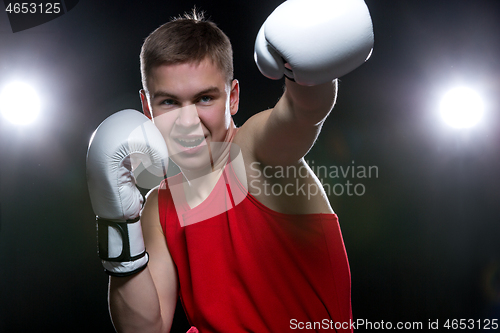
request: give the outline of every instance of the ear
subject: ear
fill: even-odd
[[[234,79],[231,83],[230,100],[230,107],[231,115],[235,115],[237,113],[239,106],[239,84],[238,80]]]
[[[144,89],[139,90],[141,101],[143,112],[149,119],[151,119],[153,118],[152,113],[149,106],[148,99],[146,94],[147,94]]]

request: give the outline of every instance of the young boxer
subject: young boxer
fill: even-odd
[[[271,79],[285,78],[286,89],[274,108],[257,113],[237,129],[232,119],[239,106],[239,82],[233,78],[232,49],[227,36],[212,23],[195,14],[176,19],[158,28],[146,40],[141,51],[141,66],[143,85],[140,95],[145,116],[130,110],[112,116],[99,127],[91,143],[87,160],[90,193],[94,210],[98,218],[100,253],[105,269],[110,275],[109,305],[113,323],[119,332],[165,332],[170,330],[176,303],[180,295],[188,320],[201,332],[282,332],[300,329],[351,331],[350,275],[348,262],[337,218],[320,183],[303,159],[318,136],[324,121],[334,106],[337,90],[337,78],[360,66],[370,55],[373,43],[373,32],[369,12],[362,0],[289,0],[277,8],[261,27],[255,45],[255,60],[261,72]],[[131,171],[139,161],[165,169],[167,156],[180,167],[181,173],[168,179],[149,193],[144,206]]]

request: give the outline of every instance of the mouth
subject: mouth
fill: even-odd
[[[193,138],[174,138],[174,141],[181,145],[182,146],[189,149],[192,148],[194,148],[198,146],[203,142],[205,138],[203,137],[197,137]]]

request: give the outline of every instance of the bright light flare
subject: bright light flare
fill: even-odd
[[[31,86],[23,82],[13,82],[6,86],[2,91],[0,95],[0,110],[2,115],[10,122],[17,125],[27,125],[35,121],[40,111],[40,101],[36,92]]]
[[[440,108],[441,115],[444,121],[450,126],[456,128],[468,128],[477,124],[482,118],[484,111],[483,101],[477,92],[469,88],[464,87],[460,87],[451,90],[446,93],[441,101]]]

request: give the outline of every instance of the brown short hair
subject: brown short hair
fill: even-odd
[[[199,13],[195,9],[192,14],[186,14],[160,26],[147,37],[142,47],[140,57],[142,83],[144,88],[147,92],[147,81],[152,69],[161,65],[180,64],[190,62],[199,63],[207,57],[220,69],[229,83],[233,78],[233,58],[232,47],[228,37],[212,22],[204,18],[203,12]]]

